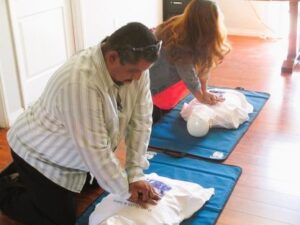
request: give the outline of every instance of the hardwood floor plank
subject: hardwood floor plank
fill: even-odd
[[[256,201],[256,202],[284,208],[289,210],[300,211],[300,196],[293,195],[279,192],[262,189],[251,187],[241,184],[239,184],[235,189],[234,195],[239,198],[247,200]]]
[[[300,211],[298,210],[292,210],[284,208],[279,206],[279,207],[268,204],[263,203],[246,199],[237,197],[238,196],[232,196],[230,202],[228,202],[227,207],[229,209],[233,209],[239,212],[246,214],[253,215],[256,217],[264,218],[266,220],[272,220],[278,222],[296,225],[300,225]]]
[[[223,221],[216,224],[221,225],[231,225],[235,224],[240,225],[294,225],[289,223],[285,222],[282,222],[271,219],[267,219],[263,217],[255,216],[257,215],[252,215],[248,213],[240,212],[239,211],[225,208],[222,213],[219,219],[219,221]]]
[[[243,174],[240,178],[238,183],[252,188],[256,188],[269,191],[277,192],[293,196],[300,196],[300,185],[296,181],[292,183],[290,182],[284,182],[280,180],[272,179],[267,179],[263,177],[260,177],[256,175],[251,175]]]
[[[294,159],[293,157],[284,155],[280,158],[281,154],[277,154],[279,155],[270,155],[269,158],[265,166],[258,165],[254,165],[249,163],[245,162],[246,163],[243,167],[243,173],[248,175],[257,176],[263,178],[270,179],[279,180],[282,182],[291,184],[295,184],[299,185],[300,183],[299,178],[298,180],[299,175],[300,167],[299,163],[297,163],[298,160],[297,155]],[[234,160],[229,160],[225,162],[231,164],[236,164]]]

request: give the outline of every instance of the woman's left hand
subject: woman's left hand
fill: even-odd
[[[203,104],[213,105],[218,104],[216,103],[221,102],[225,100],[225,99],[222,95],[218,94],[215,94],[207,91],[202,94],[202,98],[200,102],[205,103]]]

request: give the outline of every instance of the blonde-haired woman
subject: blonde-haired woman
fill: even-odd
[[[224,57],[230,50],[230,46],[226,39],[226,33],[221,12],[215,2],[211,0],[191,0],[182,14],[172,17],[158,26],[155,30],[156,37],[163,41],[162,51],[158,60],[150,70],[151,90],[153,98],[154,106],[153,118],[155,122],[160,118],[164,111],[169,110],[177,104],[183,94],[185,85],[198,101],[212,105],[223,100],[223,98],[207,91],[207,82],[211,69],[221,63]]]

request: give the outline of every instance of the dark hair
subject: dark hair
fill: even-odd
[[[129,63],[133,64],[137,63],[140,59],[144,59],[150,62],[153,62],[157,60],[159,52],[154,47],[159,44],[156,38],[149,28],[142,24],[137,22],[131,22],[124,26],[123,26],[114,32],[108,37],[103,41],[104,45],[104,51],[113,50],[117,51],[119,55],[121,64]]]

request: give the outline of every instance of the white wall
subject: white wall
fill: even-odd
[[[225,24],[228,30],[228,34],[241,35],[251,36],[270,37],[285,37],[288,33],[288,28],[287,23],[289,19],[289,4],[287,1],[283,2],[277,1],[262,1],[240,0],[216,0],[220,7],[224,15],[225,19]]]
[[[89,46],[94,45],[98,43],[106,36],[112,33],[114,30],[127,23],[135,21],[144,23],[147,27],[154,27],[159,24],[162,20],[162,0],[90,0],[77,0],[77,4],[81,5],[81,12],[76,12],[81,14],[81,27],[78,31],[81,33],[82,37],[80,38],[81,44],[79,44],[79,48],[85,48]]]
[[[77,33],[80,37],[78,49],[81,49],[99,43],[99,41],[119,27],[131,21],[138,21],[143,23],[150,27],[154,27],[162,21],[162,4],[163,0],[81,0],[74,0],[81,6],[80,17],[80,28]],[[219,5],[224,14],[226,26],[229,34],[277,38],[286,36],[288,33],[288,28],[287,23],[289,18],[288,9],[288,2],[272,1],[231,0],[215,0]]]

